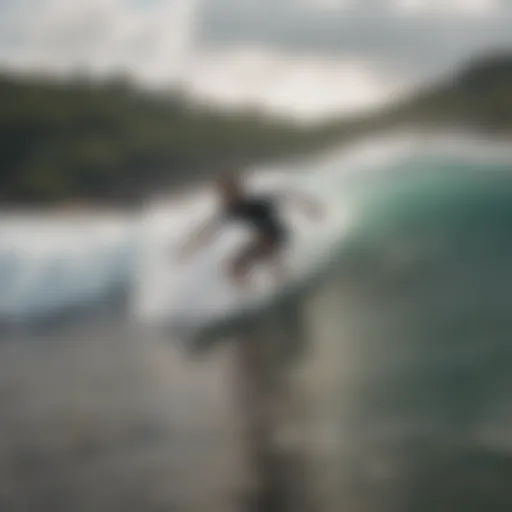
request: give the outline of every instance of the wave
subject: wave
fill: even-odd
[[[0,226],[0,319],[3,325],[14,325],[43,320],[69,312],[87,308],[111,295],[129,282],[131,273],[134,247],[132,229],[128,219],[118,219],[102,218],[73,220],[54,215],[35,217],[27,216],[16,216],[4,217]]]
[[[285,303],[291,295],[306,294],[337,266],[356,258],[364,246],[386,237],[385,248],[402,262],[425,250],[426,237],[421,237],[423,246],[400,248],[402,230],[422,230],[454,236],[465,228],[470,234],[478,226],[487,226],[477,232],[490,238],[498,223],[510,223],[508,190],[510,153],[502,147],[466,138],[442,137],[425,141],[424,137],[408,135],[365,141],[349,149],[337,150],[315,157],[308,161],[294,162],[279,167],[252,170],[266,186],[294,177],[305,187],[320,194],[326,202],[343,208],[351,218],[350,226],[343,224],[344,233],[331,233],[332,243],[328,256],[311,279],[303,280],[300,287],[281,297]],[[162,233],[161,244],[168,243],[180,236],[192,218],[198,218],[212,207],[208,200],[196,202],[181,196],[179,208],[169,209],[178,199],[165,200],[139,218],[118,216],[72,219],[56,215],[37,218],[29,216],[4,216],[0,224],[0,324],[24,324],[87,308],[113,297],[122,290],[131,293],[133,303],[158,302],[163,285],[158,293],[141,283],[141,253],[148,231]],[[228,313],[216,327],[222,330],[225,324],[247,321],[247,315],[231,318]],[[432,209],[437,210],[437,216],[421,214]],[[166,240],[163,234],[171,232],[172,237]]]

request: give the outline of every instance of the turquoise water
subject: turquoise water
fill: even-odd
[[[364,205],[339,258],[337,281],[328,288],[328,302],[336,301],[335,313],[326,316],[315,332],[319,342],[326,337],[340,346],[339,366],[342,370],[335,422],[343,442],[337,456],[341,461],[338,480],[345,506],[358,510],[433,511],[512,510],[512,308],[512,174],[506,165],[465,165],[416,162],[407,172],[361,188]],[[350,359],[348,370],[342,361]]]

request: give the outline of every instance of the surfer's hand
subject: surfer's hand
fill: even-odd
[[[194,254],[207,245],[210,241],[218,228],[216,220],[212,222],[208,223],[202,227],[199,231],[195,233],[179,246],[176,252],[176,257],[178,261],[182,262],[194,256]]]

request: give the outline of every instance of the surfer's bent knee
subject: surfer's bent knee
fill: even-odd
[[[244,249],[239,254],[230,264],[228,270],[229,275],[236,278],[242,277],[250,270],[251,266],[280,255],[286,240],[286,236],[275,236],[274,233],[263,233],[256,241],[250,244]]]

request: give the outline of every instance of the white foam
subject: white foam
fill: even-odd
[[[4,321],[21,321],[54,313],[81,305],[98,299],[112,290],[113,286],[127,280],[128,269],[127,264],[130,242],[130,228],[127,220],[94,219],[75,221],[52,215],[35,218],[30,217],[4,219],[0,227],[0,282],[2,290],[0,294],[0,318]]]

